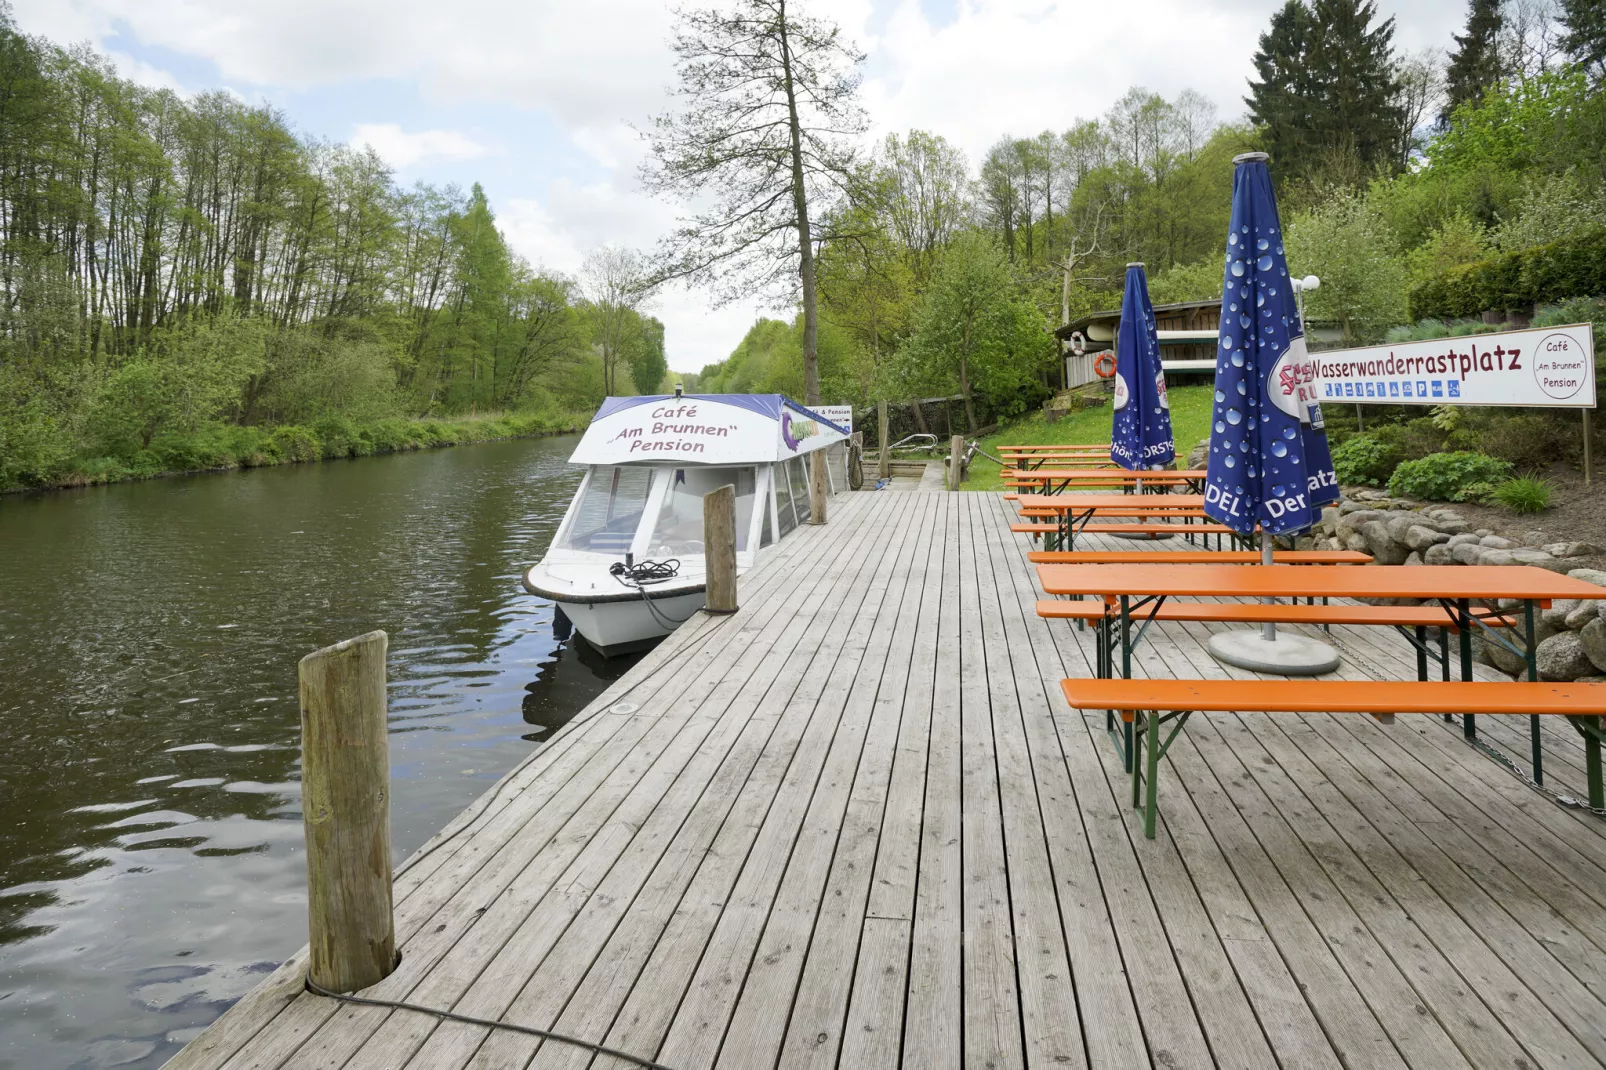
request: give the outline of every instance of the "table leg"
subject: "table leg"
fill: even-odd
[[[1425,681],[1427,677],[1426,628],[1418,625],[1414,630],[1416,641],[1416,651],[1418,674],[1418,681]]]
[[[1152,840],[1155,836],[1157,801],[1157,782],[1160,747],[1159,735],[1160,719],[1155,711],[1151,711],[1146,720],[1147,735],[1146,772],[1146,788],[1144,822],[1145,837]]]
[[[1131,680],[1131,627],[1130,596],[1123,594],[1120,599],[1121,615],[1120,627],[1122,655],[1122,678]],[[1132,721],[1125,721],[1124,726],[1124,756],[1129,770],[1136,768],[1133,758],[1134,728]]]
[[[1525,657],[1529,682],[1538,681],[1535,644],[1536,626],[1533,599],[1524,599],[1525,648]],[[1540,717],[1535,714],[1530,714],[1530,732],[1532,773],[1535,784],[1543,785],[1543,778]]]
[[[1459,639],[1462,681],[1469,681],[1473,680],[1472,659],[1472,624],[1469,600],[1464,598],[1456,601],[1459,627]],[[1463,713],[1463,735],[1468,741],[1476,738],[1475,714]]]

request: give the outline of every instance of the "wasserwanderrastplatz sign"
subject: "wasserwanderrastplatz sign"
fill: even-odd
[[[1522,406],[1593,408],[1596,404],[1593,337],[1589,323],[1314,353],[1317,363],[1318,401],[1339,404]]]

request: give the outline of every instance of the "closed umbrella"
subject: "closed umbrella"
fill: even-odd
[[[1116,347],[1115,392],[1110,456],[1113,461],[1129,471],[1162,468],[1174,461],[1175,451],[1164,372],[1160,358],[1155,319],[1142,263],[1129,263],[1127,269],[1121,317]]]
[[[1320,519],[1322,507],[1339,498],[1317,396],[1316,361],[1309,355],[1284,252],[1282,229],[1264,153],[1249,153],[1236,157],[1231,218],[1227,240],[1205,510],[1210,517],[1247,537],[1259,528],[1263,560],[1270,564],[1273,537],[1307,531]],[[1288,675],[1314,675],[1336,669],[1339,658],[1331,646],[1299,635],[1278,635],[1275,625],[1267,624],[1258,632],[1223,632],[1213,637],[1208,647],[1217,660],[1253,670]]]

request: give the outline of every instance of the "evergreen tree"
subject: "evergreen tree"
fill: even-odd
[[[1376,8],[1369,0],[1313,0],[1308,8],[1301,0],[1291,0],[1273,16],[1271,29],[1262,36],[1254,61],[1261,81],[1250,81],[1249,112],[1261,131],[1282,176],[1357,181],[1378,165],[1394,166],[1401,118],[1392,46],[1393,18],[1374,24]]]
[[[1561,0],[1562,10],[1561,19],[1567,30],[1561,44],[1573,58],[1587,67],[1598,78],[1606,75],[1606,3],[1601,0]]]
[[[1503,25],[1500,0],[1471,0],[1465,34],[1454,35],[1456,46],[1446,70],[1445,101],[1440,117],[1441,125],[1447,126],[1456,108],[1467,103],[1477,103],[1490,86],[1498,83],[1503,74],[1498,47],[1498,38]]]

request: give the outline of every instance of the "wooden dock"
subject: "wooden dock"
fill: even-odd
[[[1091,674],[1092,633],[1035,617],[1036,580],[997,494],[878,494],[838,497],[828,526],[802,531],[742,583],[740,613],[689,622],[408,862],[395,886],[399,969],[364,995],[547,1028],[649,1057],[673,1068],[1283,1067],[1600,1067],[1606,1064],[1606,820],[1558,806],[1461,741],[1459,730],[1432,717],[1196,716],[1168,756],[1158,839],[1146,841],[1102,718],[1066,708],[1057,681]],[[176,1068],[626,1067],[576,1047],[410,1012],[337,1003],[302,991],[303,951],[171,1062]],[[1204,651],[1209,625],[1153,627],[1137,661],[1139,675],[1225,676]],[[1414,653],[1391,630],[1336,628],[1345,676],[1414,679]],[[1553,783],[1581,782],[1582,750],[1569,726],[1547,724],[1547,771]],[[1526,755],[1525,726],[1479,725]]]

